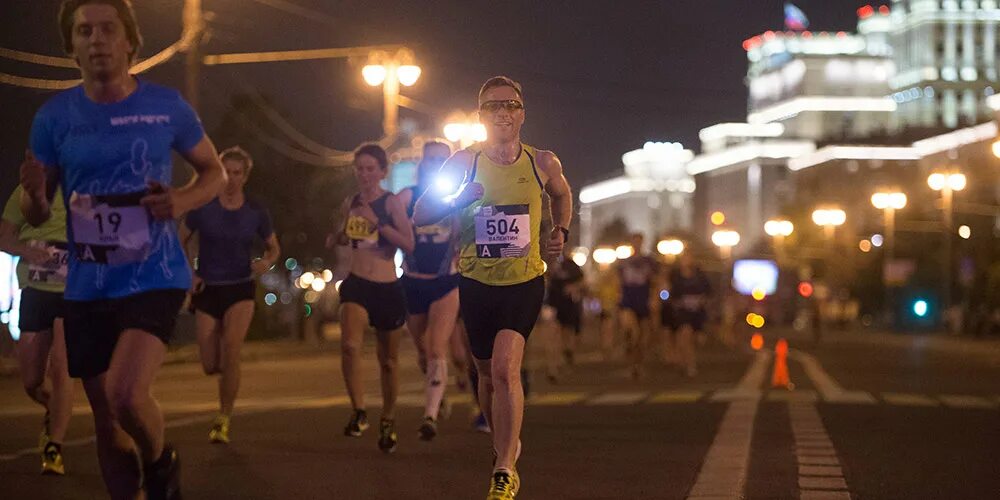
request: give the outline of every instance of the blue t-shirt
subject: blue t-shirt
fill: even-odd
[[[198,275],[208,284],[216,285],[242,283],[252,280],[251,262],[253,245],[256,236],[265,241],[274,233],[269,212],[260,204],[248,199],[239,209],[229,210],[223,207],[217,197],[201,208],[189,212],[186,218],[187,227],[198,234]]]
[[[171,149],[185,154],[192,150],[205,135],[197,115],[176,91],[137,79],[138,88],[123,101],[109,104],[96,103],[87,97],[81,85],[59,93],[44,104],[35,117],[31,133],[31,148],[36,158],[48,167],[57,169],[67,210],[67,237],[71,246],[65,297],[71,300],[92,300],[123,297],[151,290],[190,288],[191,276],[178,236],[176,221],[155,221],[137,202],[147,191],[147,182],[154,180],[169,186],[172,178]]]

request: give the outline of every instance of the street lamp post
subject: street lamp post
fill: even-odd
[[[414,55],[409,49],[401,48],[395,54],[391,55],[383,51],[376,51],[370,54],[368,63],[362,70],[362,75],[366,83],[372,86],[382,85],[384,101],[383,132],[385,136],[390,137],[396,134],[398,130],[398,114],[400,85],[407,86],[413,86],[419,78],[422,69],[414,64]]]
[[[895,211],[904,208],[907,203],[907,197],[904,193],[896,191],[880,191],[872,195],[871,202],[874,207],[883,211],[885,230],[885,235],[883,261],[883,279],[887,304],[886,309],[886,317],[891,325],[894,315],[895,307],[894,292],[891,284],[888,280],[886,271],[894,258]]]
[[[671,264],[675,260],[677,256],[684,252],[685,246],[683,241],[676,239],[665,239],[658,242],[656,248],[659,253],[668,259]]]
[[[963,190],[968,180],[964,174],[956,172],[935,172],[930,174],[927,180],[929,187],[936,191],[941,191],[942,197],[944,252],[942,263],[943,278],[942,303],[942,310],[947,311],[951,308],[952,261],[953,229],[953,192]]]
[[[482,142],[486,140],[486,129],[484,125],[477,120],[477,115],[475,112],[466,114],[461,112],[455,112],[449,116],[442,130],[446,139],[456,144],[463,149],[477,142]]]
[[[779,219],[771,219],[766,222],[764,226],[765,233],[774,238],[775,252],[779,260],[784,260],[784,245],[785,239],[792,234],[794,230],[794,226],[791,221]]]
[[[720,256],[726,264],[730,260],[732,248],[740,242],[740,235],[738,232],[731,230],[717,230],[712,235],[712,241],[720,250]]]

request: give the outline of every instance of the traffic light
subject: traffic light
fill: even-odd
[[[798,288],[798,292],[802,297],[807,298],[812,297],[814,290],[813,284],[804,281],[799,283]]]
[[[912,310],[914,314],[918,317],[923,318],[927,315],[929,310],[929,306],[927,301],[922,299],[917,299],[913,304]]]

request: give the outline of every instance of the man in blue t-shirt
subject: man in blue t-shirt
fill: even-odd
[[[81,379],[93,410],[101,468],[111,498],[137,498],[142,486],[148,499],[179,498],[177,451],[164,443],[164,418],[150,390],[165,354],[178,311],[191,283],[190,271],[177,235],[175,218],[211,200],[222,188],[226,177],[211,141],[206,137],[196,114],[176,91],[135,78],[128,73],[142,42],[129,0],[64,0],[58,18],[65,49],[80,66],[83,84],[54,95],[36,114],[31,133],[31,150],[21,168],[22,212],[31,225],[44,223],[57,188],[61,186],[67,211],[67,234],[70,255],[66,289],[65,332],[69,374]],[[171,150],[179,152],[198,173],[192,182],[179,189],[171,189]],[[144,465],[141,477],[135,469],[136,451]]]

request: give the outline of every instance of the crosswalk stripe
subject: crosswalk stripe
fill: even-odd
[[[843,473],[841,467],[837,466],[810,465],[800,464],[798,474],[801,476],[814,476],[837,477],[842,477]]]
[[[670,392],[664,392],[656,394],[647,401],[649,403],[688,403],[697,401],[703,397],[704,393],[700,391],[674,391]]]
[[[959,408],[983,408],[990,409],[996,407],[996,404],[984,398],[980,397],[963,395],[942,395],[938,397],[943,403],[949,406]]]
[[[876,398],[871,394],[865,391],[840,391],[842,392],[827,395],[823,398],[824,402],[830,403],[853,404],[876,404],[877,402]]]
[[[882,393],[882,398],[890,404],[905,406],[937,406],[939,405],[938,401],[919,394],[905,393]]]
[[[624,405],[635,404],[647,398],[649,393],[639,392],[625,392],[623,393],[606,393],[598,396],[587,401],[587,405]]]
[[[812,489],[835,490],[847,490],[847,483],[843,477],[799,477],[799,488],[805,490]]]
[[[710,397],[710,401],[720,402],[743,401],[754,401],[759,400],[762,394],[760,390],[744,389],[727,389],[717,391]]]
[[[559,392],[553,393],[540,394],[533,396],[529,399],[529,403],[534,406],[553,406],[570,405],[575,404],[583,400],[587,397],[587,393],[579,392]]]
[[[818,396],[816,392],[811,390],[775,391],[773,390],[768,392],[767,399],[769,401],[803,402],[815,402],[818,400]]]

